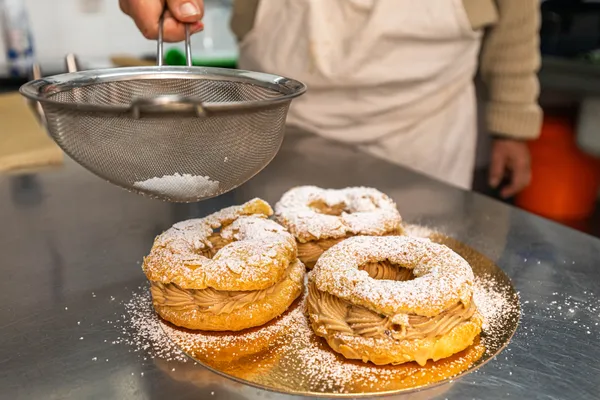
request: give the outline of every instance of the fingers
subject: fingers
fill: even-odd
[[[502,181],[507,172],[510,177],[507,184],[500,190],[500,196],[504,198],[512,197],[528,186],[531,180],[531,171],[529,150],[526,143],[519,141],[508,139],[496,140],[492,148],[489,182],[493,188],[497,188]]]
[[[511,172],[511,176],[510,183],[506,187],[502,188],[500,195],[504,198],[508,198],[512,197],[524,189],[528,186],[531,180],[531,171],[529,161],[521,159],[516,159],[509,167]]]
[[[499,146],[494,146],[492,153],[489,175],[489,183],[492,188],[496,188],[501,182],[504,176],[506,168],[506,159],[505,154]]]
[[[163,11],[163,3],[160,1],[136,0],[120,0],[120,6],[123,11],[131,17],[142,34],[149,39],[156,39],[158,35],[158,22]]]
[[[185,24],[176,19],[171,15],[170,11],[165,13],[163,29],[163,40],[166,42],[179,42],[185,40]],[[204,27],[201,21],[197,21],[197,22],[190,24],[190,31],[192,34],[201,31]],[[158,25],[157,23],[156,37],[153,38],[156,39],[158,35]]]
[[[128,15],[129,15],[129,1],[125,0],[119,0],[119,6],[122,12]]]
[[[169,9],[165,16],[164,27],[163,40],[167,42],[177,42],[185,40],[185,23],[190,24],[190,29],[191,33],[197,33],[203,29],[203,25],[201,21],[204,11],[203,0],[167,0],[167,4]]]
[[[181,22],[193,23],[201,20],[203,15],[203,0],[167,0],[169,10],[175,19]]]
[[[189,23],[191,33],[195,33],[200,31],[204,28],[201,20],[203,13],[203,0],[170,0],[167,2],[169,9],[165,14],[163,33],[163,40],[166,42],[178,42],[185,39],[185,27],[184,23]],[[164,1],[156,0],[120,0],[119,4],[122,10],[132,18],[140,31],[147,39],[156,40],[158,37],[159,25],[159,21],[164,9]]]

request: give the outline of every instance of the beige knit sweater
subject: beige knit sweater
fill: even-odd
[[[488,89],[486,118],[488,130],[495,135],[520,139],[532,139],[539,135],[542,113],[537,101],[539,90],[537,74],[540,64],[539,40],[540,6],[539,0],[462,0],[473,29],[487,28],[480,56],[480,74]],[[240,41],[252,29],[259,0],[234,0],[231,28]]]

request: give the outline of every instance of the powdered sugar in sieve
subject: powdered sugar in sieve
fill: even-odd
[[[165,195],[173,197],[185,198],[192,194],[196,197],[209,197],[218,194],[219,190],[219,181],[212,180],[207,176],[194,176],[190,174],[181,174],[177,173],[173,175],[167,175],[160,177],[156,177],[145,180],[135,182],[133,186],[138,189],[155,193],[159,193]]]

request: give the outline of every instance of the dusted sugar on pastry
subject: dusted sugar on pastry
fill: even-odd
[[[297,249],[293,236],[278,224],[267,218],[274,212],[264,200],[255,199],[240,206],[229,207],[204,218],[184,221],[176,224],[156,238],[150,253],[144,260],[143,269],[150,283],[154,308],[162,318],[178,326],[195,330],[220,331],[237,331],[262,325],[283,313],[302,292],[306,267],[297,259]]]
[[[354,187],[342,189],[324,189],[313,186],[302,186],[293,188],[284,194],[275,207],[277,221],[288,229],[295,237],[298,243],[298,257],[308,268],[312,268],[323,252],[346,238],[359,235],[380,236],[402,234],[401,217],[393,200],[383,193],[373,188],[361,187]]]
[[[429,240],[404,236],[383,237],[352,237],[334,246],[322,255],[309,276],[309,289],[307,310],[313,332],[326,339],[332,349],[349,359],[355,359],[380,365],[387,364],[398,364],[414,361],[424,366],[429,359],[436,361],[466,349],[481,332],[482,319],[473,300],[473,272],[468,262],[446,246],[434,243]]]

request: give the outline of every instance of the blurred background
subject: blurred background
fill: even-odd
[[[540,43],[543,59],[540,74],[541,91],[540,100],[546,114],[541,137],[532,143],[533,181],[529,188],[515,198],[504,201],[559,222],[600,237],[600,1],[568,0],[548,0],[540,2],[542,21]],[[77,54],[81,68],[90,69],[114,66],[155,64],[156,44],[142,37],[131,20],[120,12],[117,0],[1,0],[0,32],[4,40],[0,40],[0,91],[12,94],[28,79],[31,60],[38,60],[44,76],[64,72],[64,56],[69,53]],[[193,37],[194,64],[235,68],[237,56],[236,42],[229,28],[232,0],[206,0],[205,31]],[[0,171],[19,172],[21,160],[25,169],[38,157],[49,157],[48,143],[23,146],[9,138],[9,129],[24,130],[23,120],[13,127],[5,115],[16,115],[12,105],[16,97],[5,97],[0,104],[0,135]],[[489,196],[498,197],[487,185],[487,172],[490,141],[488,133],[481,127],[478,149],[477,168],[473,185],[474,190]],[[168,45],[167,64],[183,63],[182,45]],[[15,151],[24,153],[15,158]],[[30,123],[31,129],[37,129],[34,123]],[[60,163],[48,160],[47,164]],[[15,55],[15,45],[20,53]],[[486,89],[479,85],[481,93]],[[51,156],[57,159],[57,152]],[[481,111],[486,105],[480,104]]]
[[[74,53],[87,68],[105,67],[111,65],[111,59],[116,56],[127,57],[156,57],[156,43],[145,39],[139,32],[131,20],[120,11],[117,0],[2,0],[9,9],[16,10],[23,6],[27,14],[36,58],[47,72],[63,68],[62,60],[67,53]],[[206,0],[205,31],[193,39],[193,51],[201,59],[235,59],[237,54],[236,42],[228,27],[232,0]],[[7,54],[6,41],[0,42],[0,63]],[[4,30],[9,29],[6,18],[0,24]],[[183,48],[180,44],[169,47]],[[6,74],[6,61],[3,69]]]

